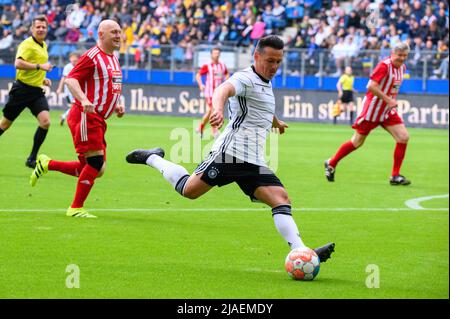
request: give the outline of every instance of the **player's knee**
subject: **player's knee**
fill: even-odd
[[[104,169],[104,160],[103,155],[97,155],[95,156],[87,157],[86,160],[88,165],[89,165],[95,169],[99,172],[97,176],[97,177],[101,177],[99,176],[103,175]]]
[[[273,199],[272,205],[270,206],[288,205],[292,204],[291,203],[290,199],[287,192],[284,189],[283,191],[277,194],[276,195]]]
[[[12,123],[11,121],[5,119],[5,118],[2,118],[1,122],[0,120],[0,130],[1,128],[4,132],[5,131],[10,128],[10,127]]]
[[[291,202],[287,192],[285,191],[283,192],[279,195],[279,198],[280,202],[286,203],[287,204],[291,204]]]
[[[39,126],[44,129],[48,130],[50,126],[51,122],[50,119],[44,119],[43,121],[42,119],[39,123]]]
[[[183,196],[189,199],[195,199],[199,197],[201,195],[193,189],[191,188],[186,187],[183,192]]]
[[[408,143],[410,137],[408,133],[403,133],[405,134],[401,134],[397,140],[398,143],[402,143],[404,144]]]
[[[355,149],[359,148],[364,144],[365,140],[365,139],[360,138],[356,138],[352,140],[352,143],[355,148]]]
[[[97,178],[99,178],[103,176],[106,168],[105,165],[105,163],[104,163],[97,176]]]

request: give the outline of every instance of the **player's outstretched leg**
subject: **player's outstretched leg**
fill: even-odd
[[[165,154],[164,150],[160,148],[154,148],[148,150],[142,149],[138,149],[131,152],[126,156],[126,161],[131,164],[147,164],[146,162],[149,157],[154,154],[159,156],[164,159]]]
[[[40,154],[37,159],[36,164],[34,170],[30,176],[30,185],[34,187],[38,179],[42,176],[48,172],[48,168],[51,158],[43,154]]]
[[[326,262],[330,257],[331,259],[331,254],[334,252],[335,244],[336,243],[329,243],[319,248],[315,248],[314,250],[319,257],[321,263]]]
[[[164,159],[163,158],[165,154],[163,149],[159,148],[155,148],[150,150],[138,149],[133,151],[129,153],[126,157],[126,162],[133,164],[145,164],[152,167],[156,168],[163,176],[175,189],[179,193],[183,196],[183,190],[190,175],[187,170],[183,167],[179,165],[173,163]]]

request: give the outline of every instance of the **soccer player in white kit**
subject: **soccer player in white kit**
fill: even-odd
[[[305,247],[291,213],[291,204],[288,194],[280,180],[268,167],[264,157],[267,134],[275,127],[282,135],[288,126],[275,116],[275,99],[270,81],[275,75],[283,59],[284,42],[278,37],[274,35],[270,35],[259,40],[254,53],[254,65],[234,74],[214,91],[212,102],[213,106],[210,122],[211,126],[220,128],[223,123],[223,112],[226,104],[228,108],[230,121],[213,145],[209,156],[200,164],[192,175],[183,167],[164,159],[164,152],[160,147],[149,150],[138,149],[129,153],[126,158],[127,162],[134,164],[146,164],[159,170],[163,176],[182,196],[192,199],[198,198],[216,185],[220,187],[231,183],[236,182],[244,193],[253,201],[259,200],[271,207],[275,225],[277,229],[292,249]],[[335,243],[330,243],[315,249],[321,262],[325,262],[334,250]]]
[[[67,117],[70,110],[71,105],[75,101],[67,86],[67,85],[64,84],[65,80],[74,67],[77,63],[79,58],[79,53],[75,52],[72,52],[69,56],[69,60],[70,62],[64,66],[62,76],[56,92],[59,94],[64,93],[64,101],[67,107],[67,110],[61,115],[60,120],[61,127],[64,123]]]

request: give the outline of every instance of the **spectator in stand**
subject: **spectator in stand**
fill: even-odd
[[[264,12],[262,14],[262,19],[266,25],[267,31],[268,34],[272,33],[272,31],[274,20],[274,16],[272,12],[272,7],[269,3],[267,4],[266,4]]]
[[[65,38],[65,42],[70,43],[78,43],[80,39],[80,32],[78,28],[70,28]]]
[[[262,19],[261,15],[258,15],[255,23],[253,24],[253,28],[250,34],[250,38],[253,43],[253,44],[255,47],[259,39],[263,37],[265,32],[265,27],[266,25],[264,21],[262,21]]]
[[[85,44],[93,46],[97,41],[94,36],[94,31],[90,29],[89,29],[87,33],[87,37],[84,41]]]
[[[74,43],[77,35],[70,28],[79,26],[83,29],[95,30],[103,19],[109,18],[119,20],[127,39],[120,49],[121,56],[134,42],[136,46],[147,31],[158,42],[164,32],[170,45],[179,43],[187,34],[194,41],[215,43],[225,41],[237,46],[245,46],[261,37],[261,33],[265,34],[275,33],[284,34],[284,27],[297,27],[297,34],[302,37],[305,47],[310,48],[309,57],[314,56],[316,43],[311,46],[311,38],[318,43],[320,49],[331,50],[336,43],[332,38],[353,36],[358,48],[379,49],[382,41],[387,40],[391,47],[400,40],[411,43],[418,35],[425,43],[430,37],[435,47],[441,39],[448,43],[448,3],[442,0],[412,0],[382,1],[356,0],[348,7],[341,1],[322,1],[321,7],[311,6],[311,2],[288,0],[233,0],[211,1],[176,0],[131,0],[126,6],[116,1],[81,1],[82,5],[75,4],[67,17],[66,8],[70,1],[46,0],[48,1],[12,1],[13,5],[20,2],[20,6],[8,5],[4,7],[0,17],[0,41],[5,27],[10,30],[16,40],[16,30],[24,26],[27,30],[32,18],[40,12],[45,13],[49,23],[47,40],[52,41],[65,41],[66,36]],[[366,21],[369,8],[380,10],[380,27],[367,30]],[[304,6],[303,17],[298,19],[286,19],[285,7]],[[215,30],[218,34],[210,33],[211,24]],[[311,61],[319,62],[316,55]],[[66,23],[60,22],[67,19]],[[329,58],[326,54],[325,61]]]
[[[330,76],[337,77],[341,76],[342,72],[342,68],[344,63],[347,56],[346,48],[347,50],[347,48],[345,44],[344,38],[340,37],[339,39],[338,37],[338,41],[333,47],[331,52],[335,63],[336,68],[336,72]]]
[[[218,41],[221,43],[225,42],[223,41],[228,41],[228,38],[229,34],[228,27],[226,25],[222,25],[221,30],[218,36]]]
[[[272,16],[273,14],[273,27],[277,29],[280,29],[286,27],[286,20],[285,7],[281,5],[279,1],[275,0],[273,3]]]
[[[55,30],[54,35],[56,37],[56,41],[62,42],[65,41],[66,36],[69,30],[68,29],[66,26],[66,22],[65,20],[61,20],[58,28]]]

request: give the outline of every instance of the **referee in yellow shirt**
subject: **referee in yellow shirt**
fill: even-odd
[[[36,166],[36,157],[40,147],[45,140],[50,124],[49,106],[46,98],[44,94],[43,85],[47,86],[51,86],[51,81],[45,77],[47,72],[51,71],[52,66],[48,61],[47,45],[44,41],[48,31],[48,21],[44,15],[39,15],[32,20],[31,31],[32,35],[21,43],[18,48],[15,61],[16,74],[16,78],[10,91],[8,100],[3,110],[3,116],[0,122],[0,136],[10,127],[12,123],[27,106],[33,115],[37,118],[39,125],[34,136],[34,140],[32,150],[25,164],[32,169]]]
[[[356,92],[353,87],[354,85],[354,77],[352,73],[352,69],[349,65],[345,69],[345,73],[340,77],[337,83],[338,94],[341,101],[341,111],[349,110],[350,120],[350,125],[352,125],[356,110],[354,103],[353,93]]]

